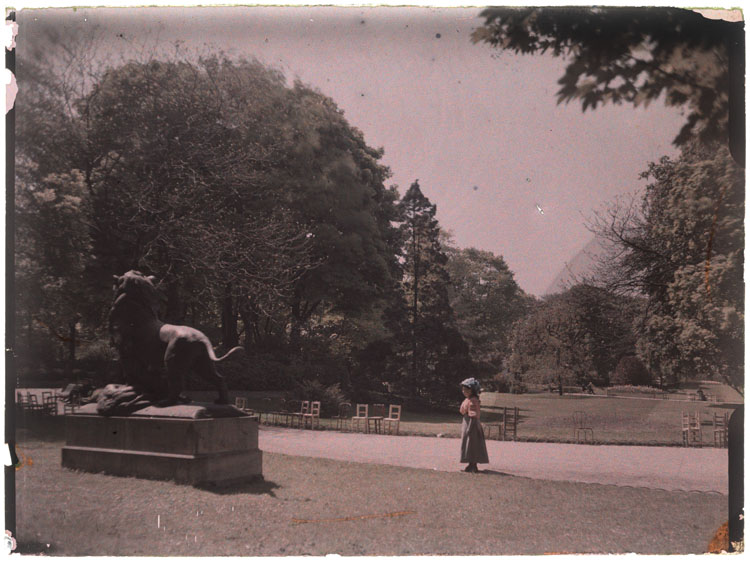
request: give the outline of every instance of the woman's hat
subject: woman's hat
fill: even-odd
[[[461,382],[461,386],[467,387],[474,391],[475,395],[480,393],[480,386],[479,381],[472,377],[466,379]]]

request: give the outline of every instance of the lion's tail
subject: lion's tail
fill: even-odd
[[[231,348],[227,353],[222,356],[217,358],[212,348],[209,345],[209,356],[214,362],[218,362],[222,361],[227,358],[231,355],[238,351],[244,351],[244,347],[238,346]]]

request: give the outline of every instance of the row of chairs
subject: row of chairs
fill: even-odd
[[[382,404],[357,404],[353,415],[352,404],[348,402],[340,403],[337,415],[332,417],[336,424],[336,430],[364,431],[363,432],[381,434],[385,432],[389,434],[399,434],[401,411],[401,405],[390,405],[386,416],[386,406]],[[267,424],[280,425],[302,428],[313,428],[320,427],[320,417],[321,401],[282,401],[280,409],[260,411],[247,408],[247,397],[236,397],[235,406],[249,414],[257,416],[259,423],[264,415]]]
[[[337,420],[337,429],[341,430],[345,430],[348,423],[350,430],[355,431],[362,430],[366,433],[371,433],[382,434],[386,432],[389,434],[399,434],[401,411],[402,405],[389,404],[387,417],[385,404],[373,404],[371,410],[369,404],[357,404],[356,407],[355,415],[351,415],[351,403],[342,403],[339,408],[339,414],[336,418]]]
[[[75,413],[76,405],[65,402],[60,394],[52,391],[43,391],[41,394],[41,402],[38,396],[34,393],[28,391],[26,392],[16,392],[16,402],[21,411],[40,412],[51,415],[58,415],[58,402],[63,401],[63,414]]]
[[[682,411],[682,437],[684,446],[703,446],[703,427],[702,416],[699,411],[691,412]],[[724,448],[728,447],[728,434],[729,412],[723,413],[713,413],[712,423],[713,437],[713,444],[715,447]]]
[[[311,429],[320,426],[320,416],[321,402],[306,400],[299,402],[288,402],[284,401],[280,410],[263,411],[251,409],[247,407],[247,398],[243,397],[236,397],[234,406],[249,414],[256,416],[259,423],[264,414],[266,418],[266,422],[270,424],[283,424],[287,426],[302,428],[307,428],[308,423]]]

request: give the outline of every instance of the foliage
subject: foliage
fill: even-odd
[[[33,361],[41,359],[48,362],[65,357],[69,372],[75,357],[75,340],[82,337],[78,344],[94,337],[89,329],[80,334],[80,320],[84,318],[94,324],[101,319],[100,311],[95,307],[80,306],[87,298],[87,283],[84,275],[87,255],[90,249],[87,221],[89,216],[86,196],[81,174],[74,171],[69,174],[49,174],[38,180],[34,179],[35,167],[24,161],[18,168],[15,199],[16,287],[17,324],[20,335],[17,339],[17,352],[22,358],[18,366],[34,368]]]
[[[484,24],[473,33],[473,40],[521,54],[550,54],[567,59],[566,71],[559,81],[558,102],[580,100],[583,111],[606,103],[643,105],[662,98],[668,106],[686,107],[688,120],[673,142],[681,147],[696,138],[702,142],[726,141],[729,109],[729,55],[744,51],[743,25],[705,18],[695,11],[676,8],[590,8],[548,7],[544,8],[491,8],[483,11]]]
[[[651,382],[651,375],[646,367],[640,359],[636,356],[631,355],[627,355],[622,357],[618,363],[610,380],[611,384],[638,386],[648,386]]]
[[[300,400],[321,401],[321,417],[330,417],[338,414],[339,405],[347,401],[347,399],[337,383],[326,387],[316,380],[304,380],[297,386],[288,392],[288,398]]]
[[[442,402],[453,397],[460,380],[472,374],[475,368],[468,354],[468,347],[456,327],[449,297],[450,278],[446,267],[448,260],[440,242],[440,227],[435,217],[436,208],[422,192],[416,180],[400,201],[402,245],[402,271],[401,294],[396,294],[387,313],[386,323],[394,335],[391,344],[394,365],[400,372],[397,378],[398,385],[411,397],[428,397],[435,401]]]
[[[510,372],[524,382],[555,383],[561,393],[564,385],[579,385],[589,382],[606,385],[620,358],[635,350],[635,337],[632,325],[636,303],[629,298],[616,296],[602,289],[586,285],[576,285],[565,292],[549,296],[534,305],[528,315],[515,324],[511,339]]]
[[[632,205],[614,205],[594,220],[591,227],[609,246],[609,252],[599,267],[599,277],[603,283],[618,291],[637,291],[649,297],[646,314],[639,330],[639,355],[658,372],[661,384],[670,384],[685,378],[721,378],[738,390],[743,386],[744,291],[743,276],[744,226],[744,174],[724,147],[699,148],[692,147],[675,160],[667,158],[652,164],[643,175],[652,181],[647,187],[640,210]]]
[[[165,320],[209,326],[214,341],[230,346],[243,342],[248,350],[265,355],[304,352],[299,333],[314,334],[313,324],[325,313],[368,314],[380,306],[398,268],[396,263],[395,190],[383,187],[389,170],[378,163],[383,151],[368,147],[361,133],[349,125],[332,100],[300,83],[288,88],[284,75],[255,61],[232,61],[221,55],[197,60],[130,62],[88,74],[86,91],[73,91],[53,69],[27,64],[23,76],[35,91],[19,109],[23,117],[19,155],[26,164],[19,186],[19,279],[30,290],[19,299],[19,315],[30,325],[40,309],[56,316],[46,322],[56,334],[68,329],[59,288],[78,287],[79,293],[70,292],[71,309],[83,312],[83,331],[100,331],[108,305],[111,275],[135,268],[157,275],[161,285]],[[57,198],[40,201],[40,194],[58,191]],[[60,130],[59,135],[42,135],[46,130]]]
[[[502,256],[496,256],[489,252],[472,248],[462,249],[446,245],[448,260],[446,267],[450,277],[450,303],[455,315],[457,328],[469,345],[472,359],[485,378],[502,371],[509,353],[508,348],[510,332],[513,323],[523,315],[530,300],[519,287]]]

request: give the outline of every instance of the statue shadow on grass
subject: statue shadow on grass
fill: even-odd
[[[217,486],[215,485],[204,484],[194,485],[194,488],[220,495],[240,495],[244,494],[257,495],[266,494],[275,498],[274,490],[281,486],[267,479],[259,478],[254,480],[240,483]]]

